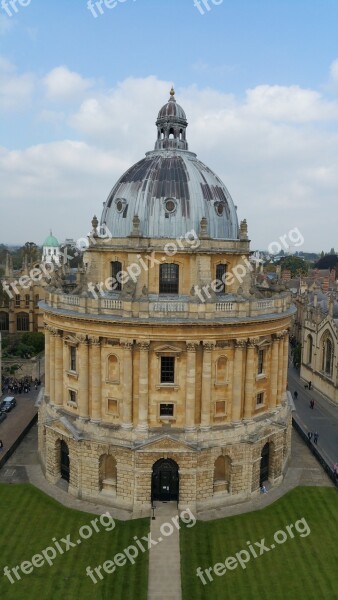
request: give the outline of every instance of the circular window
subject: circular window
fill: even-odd
[[[215,205],[215,209],[218,216],[222,216],[224,212],[224,203],[220,202],[216,202]]]
[[[165,200],[165,210],[169,213],[171,213],[175,212],[176,208],[176,202],[173,198],[169,198]]]
[[[116,209],[119,213],[123,211],[126,204],[126,200],[122,198],[117,198],[115,201],[115,203]]]

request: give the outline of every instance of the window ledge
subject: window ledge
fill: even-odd
[[[266,379],[266,377],[267,377],[265,373],[261,373],[261,374],[256,375],[256,381],[259,380]]]
[[[216,382],[214,383],[214,387],[224,387],[228,386],[230,382],[228,380],[224,382]]]
[[[159,384],[155,386],[157,390],[158,389],[172,389],[176,390],[180,389],[180,386],[176,384],[172,384],[168,383],[169,384],[162,383],[164,384]]]
[[[72,377],[76,379],[78,379],[78,372],[70,370],[67,370],[66,373],[67,375]]]

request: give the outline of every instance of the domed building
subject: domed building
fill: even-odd
[[[54,262],[56,265],[60,264],[60,246],[59,242],[55,236],[54,237],[51,230],[50,235],[46,238],[43,244],[42,260],[46,263]]]
[[[200,508],[238,502],[257,493],[262,482],[278,485],[286,468],[290,452],[291,414],[286,392],[288,357],[288,333],[292,311],[289,294],[280,285],[274,290],[259,290],[254,284],[246,220],[239,225],[233,200],[221,180],[188,149],[186,115],[176,101],[173,89],[169,100],[158,113],[156,147],[117,181],[104,205],[100,224],[94,216],[77,288],[70,291],[65,284],[53,282],[43,306],[46,338],[46,373],[45,396],[39,412],[39,449],[48,482],[68,481],[68,492],[78,497],[127,509],[137,516],[150,508],[153,501],[179,501],[179,505]]]

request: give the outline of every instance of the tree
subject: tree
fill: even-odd
[[[291,276],[294,277],[298,275],[307,275],[308,271],[308,263],[304,261],[305,260],[301,258],[293,255],[285,258],[280,261],[281,266],[282,270],[291,270]]]

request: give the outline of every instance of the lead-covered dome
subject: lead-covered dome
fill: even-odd
[[[198,235],[202,218],[207,219],[207,232],[210,237],[216,239],[238,239],[238,221],[235,207],[229,192],[218,176],[202,162],[198,160],[196,154],[189,152],[186,137],[187,120],[183,109],[176,103],[172,89],[169,101],[160,111],[156,122],[158,135],[154,151],[146,153],[146,157],[128,169],[115,185],[108,197],[102,213],[101,224],[105,224],[113,237],[128,237],[133,229],[133,219],[137,216],[139,220],[139,229],[142,236],[154,238],[176,238],[184,235],[193,229]]]

